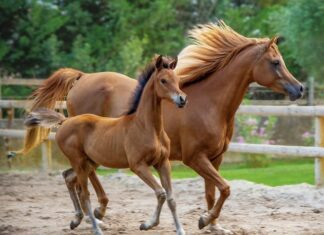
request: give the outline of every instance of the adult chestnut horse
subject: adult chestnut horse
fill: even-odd
[[[216,24],[200,25],[189,32],[194,42],[182,50],[178,56],[179,60],[176,70],[177,74],[180,78],[181,86],[191,102],[187,108],[179,111],[167,103],[163,104],[164,125],[167,133],[171,140],[170,160],[181,160],[205,179],[205,192],[209,213],[200,217],[199,224],[200,229],[211,223],[213,228],[220,229],[216,222],[224,202],[230,194],[230,187],[220,175],[218,170],[225,152],[232,137],[234,124],[234,116],[250,83],[255,82],[274,91],[288,95],[292,101],[301,97],[303,93],[303,87],[288,70],[276,44],[278,38],[248,38],[241,35],[220,21]],[[137,81],[116,73],[106,73],[86,74],[76,70],[68,69],[62,69],[53,74],[36,92],[32,109],[43,107],[54,108],[55,100],[62,100],[67,94],[67,106],[69,115],[76,115],[84,113],[92,113],[104,116],[119,116],[128,106],[127,101],[136,85]],[[26,135],[24,152],[26,152],[47,137],[48,129],[31,129]],[[215,204],[215,186],[219,189],[220,195]]]
[[[186,105],[186,96],[179,88],[179,80],[173,70],[176,66],[177,60],[166,63],[160,55],[144,71],[140,77],[136,91],[132,99],[133,104],[127,114],[117,118],[103,117],[91,114],[83,114],[68,118],[50,109],[40,108],[30,113],[25,120],[26,127],[60,125],[56,135],[56,141],[62,151],[69,160],[73,169],[64,172],[65,179],[71,182],[67,185],[76,210],[76,221],[71,221],[72,229],[80,224],[83,216],[82,209],[90,218],[96,235],[102,234],[90,206],[89,192],[87,186],[88,178],[94,178],[102,188],[94,170],[100,165],[112,168],[129,168],[135,173],[149,186],[155,191],[158,202],[157,207],[152,219],[141,225],[141,229],[147,230],[157,225],[162,206],[166,198],[172,213],[178,235],[186,235],[176,213],[176,205],[172,195],[169,157],[170,149],[170,141],[163,127],[161,102],[166,99],[181,108]],[[152,164],[159,174],[163,188],[157,182],[149,168]],[[76,193],[76,186],[80,187],[79,203]],[[101,209],[102,213],[106,211],[106,203]]]

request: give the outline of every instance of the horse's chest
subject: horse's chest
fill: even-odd
[[[227,150],[231,137],[231,132],[231,127],[225,124],[222,125],[218,125],[219,128],[206,130],[206,134],[204,140],[201,144],[206,152],[211,157],[217,156],[223,153]]]
[[[233,131],[233,126],[231,121],[223,130],[218,137],[218,139],[216,143],[217,148],[216,152],[218,152],[215,154],[216,156],[222,154],[226,151],[227,151],[230,141],[232,137]]]

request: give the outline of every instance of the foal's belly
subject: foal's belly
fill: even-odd
[[[116,139],[112,138],[108,139],[104,138],[101,138],[97,140],[91,140],[87,142],[84,147],[84,150],[89,158],[97,164],[100,165],[111,168],[128,168],[129,166],[125,151],[124,150],[123,145]]]
[[[113,154],[115,153],[108,152],[104,154],[96,153],[95,151],[91,151],[87,153],[88,157],[97,164],[105,167],[112,168],[128,168],[129,166],[127,159],[123,154],[117,153]]]

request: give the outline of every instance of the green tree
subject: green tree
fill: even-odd
[[[286,39],[286,43],[290,50],[291,54],[302,68],[309,74],[315,77],[317,81],[324,82],[324,69],[323,65],[324,51],[323,43],[324,35],[324,2],[321,0],[306,1],[308,0],[291,0],[286,7],[283,7],[280,11],[275,14],[276,18],[276,28]]]

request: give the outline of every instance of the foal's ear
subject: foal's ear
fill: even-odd
[[[278,35],[276,44],[278,45],[284,42],[285,41],[285,37],[281,36],[279,36]]]
[[[272,44],[277,44],[279,40],[279,38],[280,37],[276,36],[274,37],[268,42],[267,49],[269,49],[270,48]]]
[[[155,65],[155,66],[158,71],[162,69],[163,67],[163,56],[161,55],[159,55],[156,60]]]
[[[178,57],[177,57],[169,64],[169,68],[173,70],[176,68],[178,60]]]

